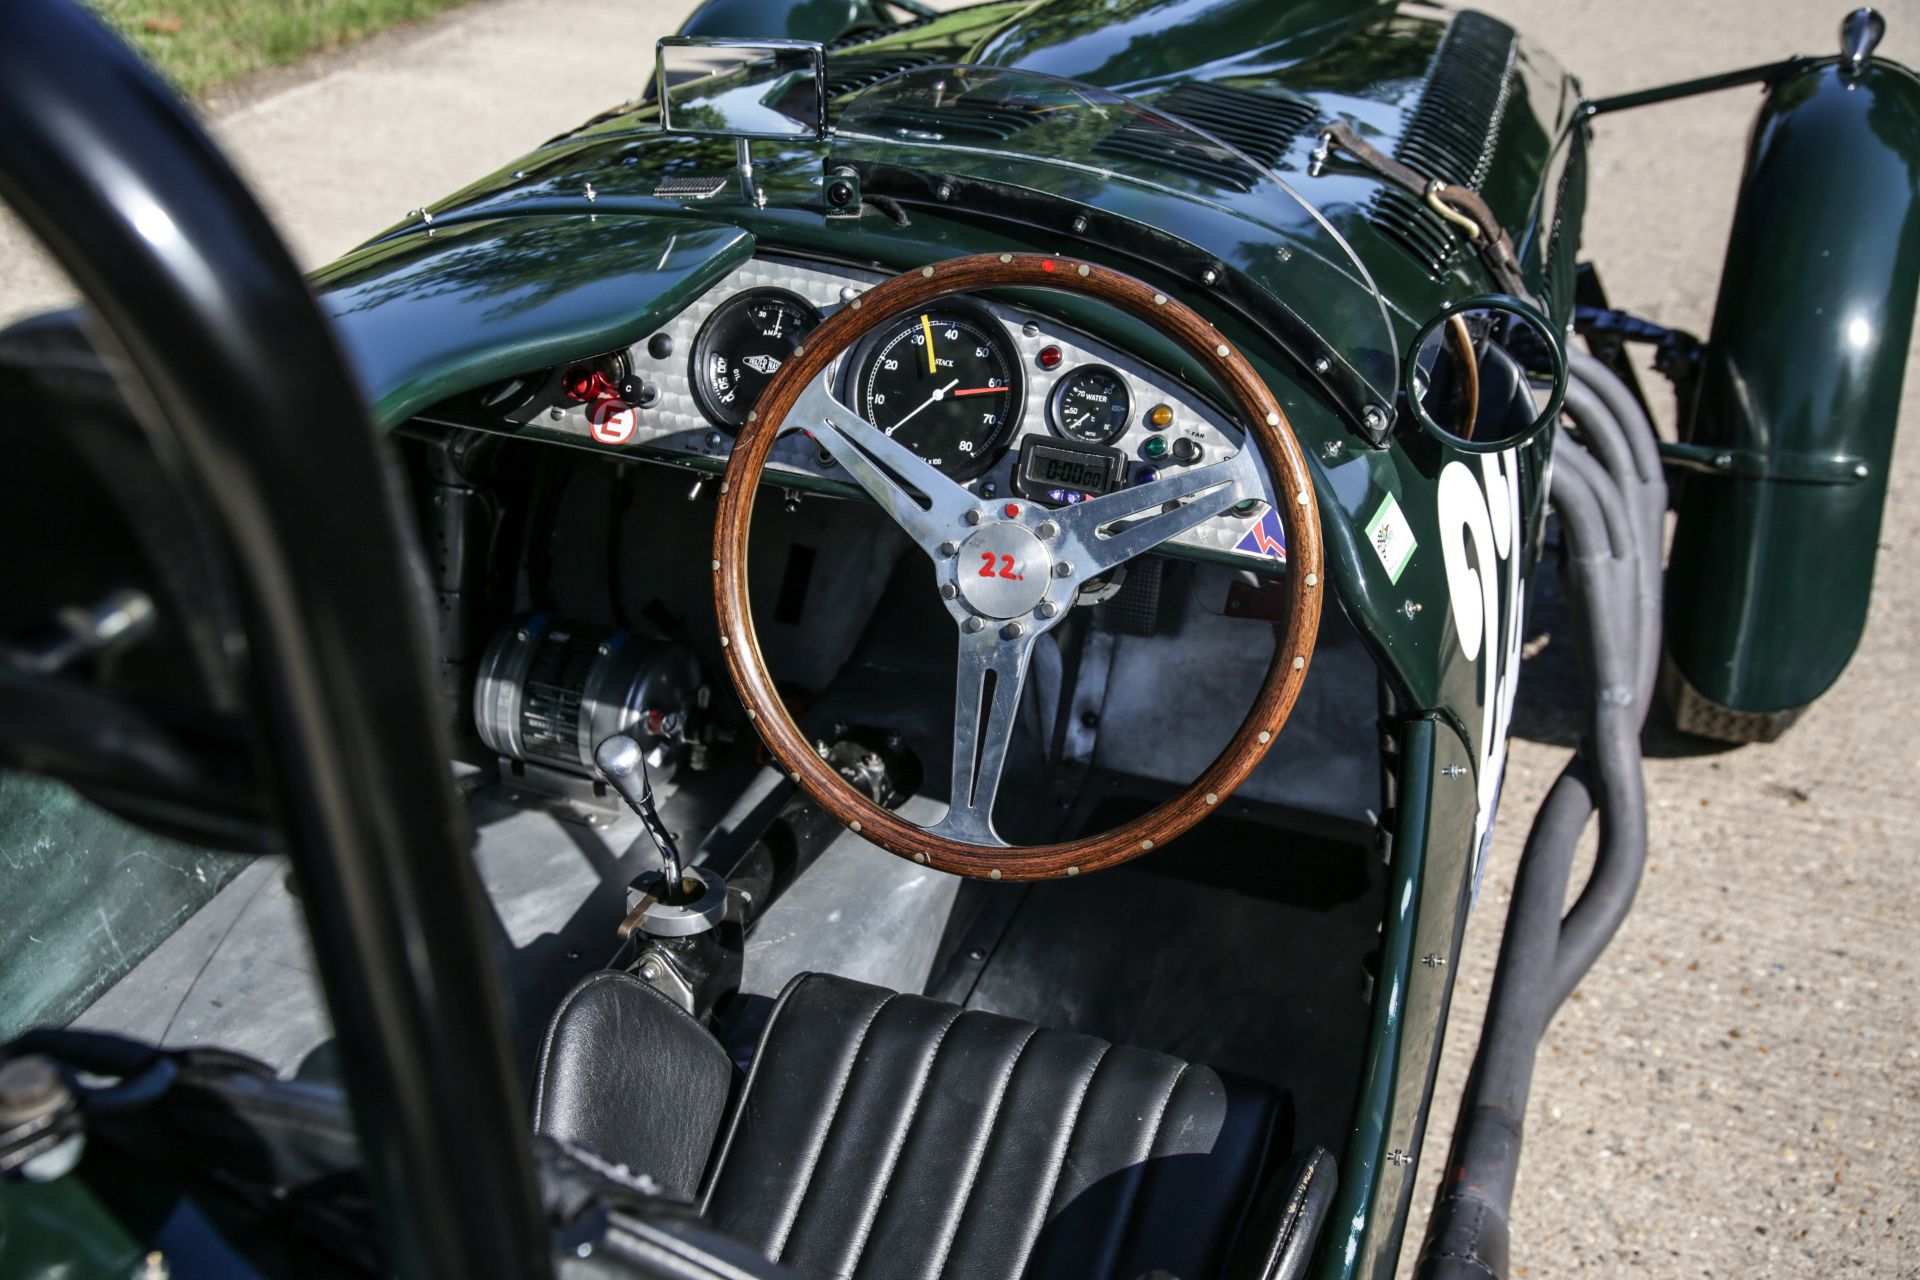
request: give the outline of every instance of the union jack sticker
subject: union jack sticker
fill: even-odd
[[[1284,563],[1287,559],[1284,530],[1276,510],[1270,506],[1235,546],[1235,550],[1268,556]]]

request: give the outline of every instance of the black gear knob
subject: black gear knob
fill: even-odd
[[[661,854],[666,885],[676,887],[681,884],[683,873],[680,855],[676,844],[662,822],[653,799],[643,750],[635,739],[625,734],[615,734],[603,740],[595,749],[595,763],[606,780],[639,817]]]

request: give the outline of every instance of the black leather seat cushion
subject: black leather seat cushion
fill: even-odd
[[[707,1188],[705,1210],[718,1229],[809,1276],[1141,1277],[1158,1271],[1183,1280],[1221,1275],[1236,1237],[1246,1228],[1241,1254],[1271,1265],[1276,1222],[1244,1222],[1273,1160],[1287,1156],[1290,1126],[1284,1099],[1268,1088],[1161,1055],[823,975],[804,975],[788,986],[771,1017]]]

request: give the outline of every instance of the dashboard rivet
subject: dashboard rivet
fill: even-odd
[[[1293,669],[1297,671],[1303,670],[1306,664],[1306,660],[1304,656],[1297,655],[1293,660]]]
[[[839,294],[842,302],[851,302],[857,295],[859,291],[850,285],[841,287]]]
[[[996,881],[1002,878],[1002,872],[997,868],[989,870],[989,878]]]
[[[1216,283],[1219,277],[1217,271],[1210,268],[1203,272],[1202,277],[1203,284],[1210,286]]]
[[[757,421],[757,410],[749,410],[747,414],[747,421],[750,423]]]
[[[563,420],[566,415],[565,409],[555,405],[550,411],[550,417],[554,420]]]
[[[849,303],[850,308],[854,310],[859,310],[862,305],[861,299],[857,297],[852,299]]]
[[[804,355],[805,351],[804,345],[798,345],[794,348],[793,357],[797,358]]]
[[[1056,577],[1065,579],[1072,576],[1074,571],[1072,563],[1064,560],[1055,564],[1053,572]]]
[[[1001,628],[1000,635],[1002,639],[1009,640],[1017,639],[1024,635],[1026,628],[1021,622],[1011,621]]]
[[[999,260],[1004,264],[1012,262],[1012,255],[1009,253],[1001,253]]]
[[[1072,231],[1076,234],[1082,234],[1087,230],[1088,224],[1087,218],[1083,215],[1079,215],[1074,218],[1071,225]]]
[[[797,772],[790,772],[790,780],[798,784],[801,780],[801,775]]]
[[[730,642],[728,637],[722,634],[719,638],[720,647],[724,648],[729,647]]]
[[[958,589],[956,585],[952,583],[943,583],[940,588],[940,594],[943,599],[950,600],[955,599],[958,594]]]
[[[1150,838],[1146,838],[1141,841],[1141,847],[1143,851],[1150,851],[1154,846],[1154,841]]]
[[[915,862],[922,864],[926,864],[928,860],[926,854],[922,852],[917,852],[913,855]]]
[[[946,557],[950,557],[956,554],[958,550],[958,544],[950,540],[941,542],[938,549],[940,554]]]
[[[922,269],[923,277],[931,278],[934,274],[934,270],[932,266],[927,266]]]
[[[1057,615],[1059,611],[1059,606],[1051,600],[1041,601],[1037,608],[1038,614],[1044,618],[1051,618]]]
[[[862,823],[856,820],[849,823],[849,830],[857,834],[863,830]]]
[[[943,182],[936,187],[935,192],[937,199],[944,202],[950,200],[953,194],[953,188],[949,183]]]
[[[1331,368],[1331,363],[1325,356],[1315,359],[1313,367],[1316,373],[1323,375],[1327,374]]]
[[[1306,491],[1302,490],[1297,495],[1297,501],[1299,505],[1304,506],[1308,505],[1309,499]]]
[[[1050,539],[1058,535],[1059,527],[1055,522],[1048,520],[1042,522],[1036,529],[1038,536],[1043,539]]]
[[[1153,300],[1156,305],[1164,305],[1167,301],[1166,295],[1155,293]]]
[[[1225,357],[1229,355],[1229,347],[1225,344],[1220,344],[1216,346],[1216,353],[1218,356]]]
[[[723,494],[727,493],[729,489],[729,482],[723,480],[720,485],[719,492]]]
[[[964,519],[968,525],[976,526],[982,523],[983,515],[978,509],[971,509],[966,512]]]
[[[1090,274],[1090,266],[1082,264],[1078,269],[1078,275],[1082,277],[1088,277]]]
[[[751,720],[757,720],[757,710],[748,707],[747,712],[748,718]]]
[[[709,432],[705,438],[705,443],[708,448],[717,448],[721,443],[722,438],[718,432]]]
[[[1023,326],[1022,332],[1025,337],[1030,338],[1035,338],[1040,335],[1041,329],[1038,323],[1031,321],[1027,321]]]
[[[1309,587],[1316,587],[1318,582],[1318,577],[1316,573],[1308,573],[1305,578],[1305,585]]]
[[[1279,427],[1281,420],[1278,412],[1269,412],[1266,417],[1266,421],[1269,426]]]
[[[1069,865],[1066,869],[1066,875],[1069,877],[1077,876],[1080,872],[1080,868],[1076,865]]]
[[[966,618],[962,629],[969,634],[976,634],[984,628],[984,620],[977,616]]]
[[[1258,733],[1257,737],[1257,741],[1262,744],[1270,742],[1272,736],[1270,732],[1263,730]]]
[[[1205,795],[1205,803],[1210,806],[1218,804],[1218,797],[1216,793],[1210,792]]]
[[[721,562],[717,559],[711,560],[711,566],[712,570],[717,572],[721,567]]]

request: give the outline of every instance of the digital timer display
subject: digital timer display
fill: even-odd
[[[1079,459],[1049,456],[1036,458],[1038,474],[1031,477],[1051,487],[1065,486],[1096,493],[1103,492],[1108,479],[1109,468],[1102,459]]]
[[[1023,442],[1015,476],[1016,488],[1031,500],[1063,505],[1108,493],[1120,485],[1124,472],[1124,461],[1116,450],[1030,438]]]

